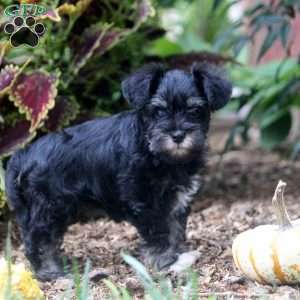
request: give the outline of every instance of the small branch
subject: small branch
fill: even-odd
[[[292,227],[292,224],[290,220],[289,216],[287,212],[284,200],[284,192],[286,185],[286,183],[280,180],[276,188],[272,201],[273,207],[274,207],[277,218],[278,223],[279,225],[282,229],[286,229]]]

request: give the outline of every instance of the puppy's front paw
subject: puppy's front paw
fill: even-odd
[[[156,251],[152,249],[149,252],[148,250],[146,255],[145,253],[145,260],[147,264],[151,266],[158,271],[160,271],[164,269],[166,269],[170,266],[175,263],[178,257],[178,253],[173,250],[174,249],[169,249],[163,252],[157,251]]]
[[[199,259],[200,255],[201,254],[197,251],[189,251],[191,252],[187,252],[180,254],[176,262],[170,266],[169,271],[170,272],[178,274],[181,273],[193,265]]]
[[[49,256],[51,257],[44,257],[44,259],[42,265],[37,269],[35,271],[37,279],[44,282],[46,281],[50,281],[58,279],[59,277],[63,277],[68,274],[70,270],[70,266],[67,263],[67,258],[65,264],[63,263],[63,259],[59,257],[55,257]]]
[[[56,280],[57,279],[66,275],[66,273],[61,269],[62,270],[50,271],[45,269],[41,269],[37,271],[36,272],[36,276],[38,280],[43,282]]]

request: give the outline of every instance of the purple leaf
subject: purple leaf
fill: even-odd
[[[41,71],[37,71],[28,75],[26,74],[21,74],[13,85],[11,94],[10,98],[19,109],[21,113],[25,113],[27,120],[31,121],[31,126],[30,131],[32,132],[40,125],[42,120],[44,120],[48,113],[48,111],[54,107],[55,99],[57,92],[57,85],[58,81],[56,76]]]
[[[7,156],[11,154],[18,149],[22,147],[27,143],[34,138],[35,134],[35,133],[30,132],[30,122],[25,120],[21,120],[23,121],[18,121],[15,125],[11,126],[0,126],[0,158]]]
[[[45,122],[45,126],[47,130],[51,131],[55,131],[65,126],[69,125],[70,121],[72,121],[77,115],[79,111],[79,105],[74,101],[65,97],[58,97],[56,101],[55,100],[55,105],[53,109],[48,113],[48,117],[46,121]]]
[[[73,71],[75,75],[86,63],[92,55],[103,55],[106,51],[110,49],[122,40],[126,36],[134,32],[139,28],[141,24],[147,20],[147,18],[154,15],[154,10],[149,0],[137,0],[136,3],[136,13],[134,21],[134,25],[131,29],[127,28],[122,29],[102,24],[98,24],[87,29],[83,33],[79,43],[73,48],[79,49],[75,55],[75,66]]]

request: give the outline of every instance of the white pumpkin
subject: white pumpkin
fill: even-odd
[[[280,180],[275,191],[272,201],[278,220],[278,225],[262,225],[239,234],[233,242],[232,251],[235,264],[240,271],[248,277],[262,284],[292,284],[300,282],[300,219],[292,222],[290,220],[284,204],[284,191],[287,184]]]

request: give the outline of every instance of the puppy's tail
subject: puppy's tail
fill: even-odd
[[[22,150],[19,150],[11,157],[7,165],[5,177],[5,191],[8,203],[10,209],[16,216],[18,223],[22,223],[26,220],[20,220],[23,218],[20,216],[25,216],[28,209],[27,203],[22,194],[21,182],[22,180]]]

